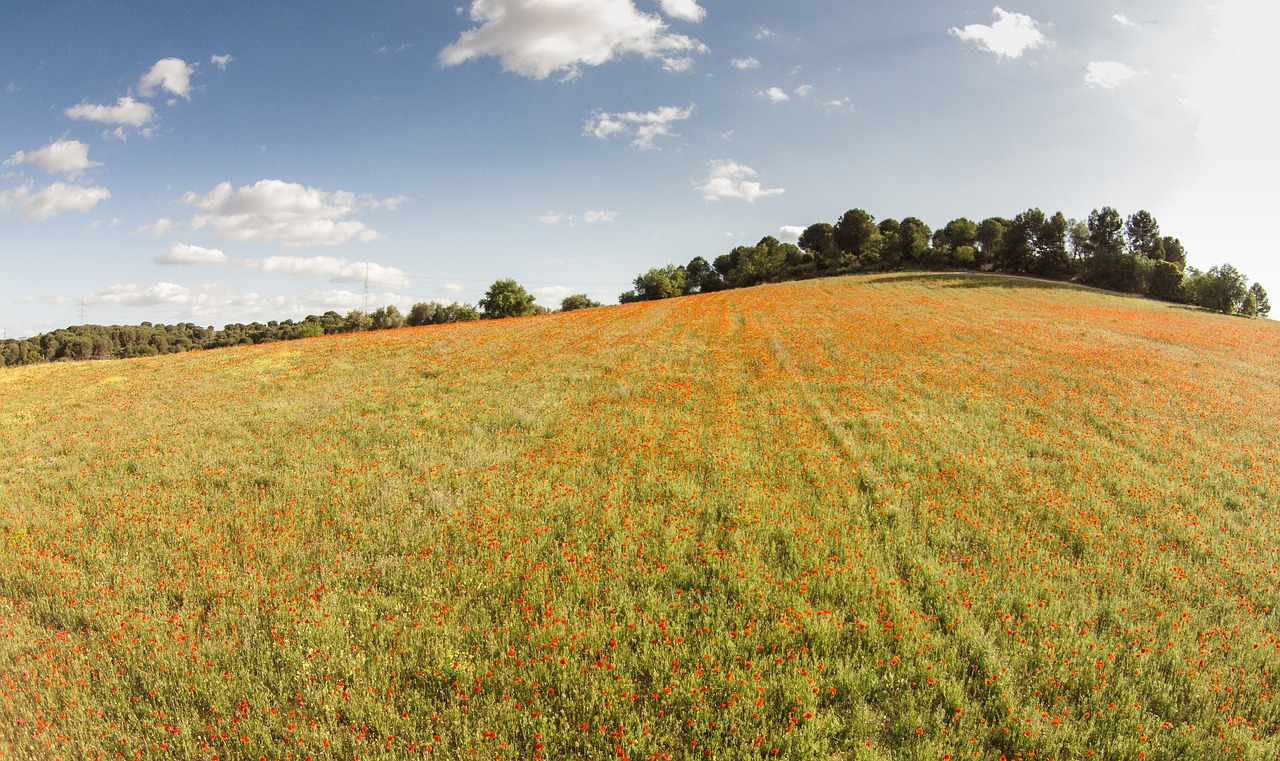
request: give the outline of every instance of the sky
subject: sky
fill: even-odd
[[[0,336],[16,338],[74,324],[243,323],[436,300],[477,303],[493,280],[513,277],[552,309],[573,292],[610,304],[647,268],[714,257],[769,235],[793,242],[802,228],[862,207],[878,219],[917,216],[935,229],[958,217],[1012,216],[1033,206],[1083,220],[1096,207],[1150,211],[1200,270],[1228,262],[1280,295],[1280,267],[1271,240],[1280,164],[1270,111],[1280,76],[1276,6],[1251,0],[982,1],[742,0],[501,0],[217,3],[8,0],[0,5]]]

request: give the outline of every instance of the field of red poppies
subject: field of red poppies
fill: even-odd
[[[973,275],[890,275],[818,280],[524,319],[405,329],[146,359],[13,368],[0,376],[0,758],[441,759],[1280,759],[1280,420],[1280,326],[1027,280]]]

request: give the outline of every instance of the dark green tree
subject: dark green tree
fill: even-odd
[[[861,209],[851,209],[841,216],[833,228],[833,233],[837,247],[842,251],[859,258],[868,253],[879,233],[872,216]]]
[[[1260,283],[1256,282],[1249,287],[1249,292],[1253,297],[1257,316],[1262,317],[1268,317],[1270,310],[1269,300],[1266,291]]]
[[[535,298],[513,279],[500,279],[491,285],[479,303],[484,319],[497,319],[527,316],[535,313]]]
[[[1143,209],[1131,215],[1126,222],[1125,233],[1129,251],[1134,255],[1154,260],[1165,260],[1162,240],[1158,223],[1150,213]]]
[[[724,285],[722,278],[705,258],[696,255],[685,267],[686,277],[685,294],[713,292],[722,289]]]
[[[586,294],[572,294],[563,298],[559,310],[565,312],[594,308],[602,306],[601,303],[590,299]]]

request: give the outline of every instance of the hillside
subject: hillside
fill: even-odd
[[[903,274],[807,281],[547,316],[365,333],[153,358],[11,368],[0,379],[0,755],[27,758],[581,758],[1277,758],[1280,713],[1273,690],[1280,653],[1280,326],[1036,281],[992,276]]]

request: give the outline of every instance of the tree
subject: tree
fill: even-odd
[[[402,327],[406,320],[396,306],[392,305],[376,309],[371,316],[371,329],[376,330],[392,329]]]
[[[1164,236],[1161,240],[1161,246],[1164,260],[1176,265],[1180,271],[1186,267],[1186,255],[1185,250],[1179,239],[1167,236]]]
[[[1266,318],[1269,315],[1270,309],[1269,301],[1265,290],[1260,283],[1256,282],[1249,288],[1249,293],[1254,299],[1257,316]]]
[[[1132,254],[1154,260],[1164,260],[1163,242],[1160,233],[1159,225],[1151,214],[1143,209],[1129,216],[1125,226],[1125,232],[1129,250]]]
[[[860,258],[868,253],[879,232],[874,222],[874,217],[861,209],[851,209],[840,217],[833,229],[833,233],[836,244],[840,250]]]
[[[798,246],[813,255],[815,264],[818,269],[825,269],[829,267],[838,266],[840,258],[840,250],[836,242],[834,227],[828,223],[815,223],[804,230],[798,240]]]
[[[1032,208],[1016,216],[1004,234],[1003,244],[997,262],[1002,270],[1019,273],[1030,272],[1035,264],[1037,255],[1037,240],[1046,221],[1045,215],[1039,208]]]
[[[906,217],[898,225],[898,245],[901,257],[910,262],[918,261],[928,251],[930,244],[931,230],[923,221],[915,217]]]
[[[991,217],[983,220],[978,226],[976,237],[978,245],[978,256],[976,260],[978,264],[983,264],[996,261],[1000,258],[1006,231],[1011,224],[1009,220],[997,217]]]
[[[1184,294],[1182,269],[1170,261],[1152,261],[1147,275],[1145,292],[1149,297],[1170,301],[1181,301],[1185,298]]]
[[[723,280],[710,263],[704,258],[696,255],[685,267],[686,277],[685,294],[713,292],[722,289],[724,285]]]
[[[665,299],[683,295],[687,281],[687,274],[684,268],[676,265],[669,265],[662,268],[652,268],[634,279],[634,290],[622,294],[619,299],[622,303]]]
[[[1242,312],[1249,290],[1246,286],[1244,277],[1233,265],[1225,264],[1211,269],[1203,274],[1192,269],[1187,286],[1192,302],[1201,307],[1224,314],[1237,314]],[[1255,310],[1257,308],[1255,295]]]
[[[562,300],[560,310],[566,312],[594,308],[602,306],[600,302],[593,301],[585,294],[573,294],[566,297]]]
[[[341,331],[345,333],[368,331],[372,326],[372,319],[368,314],[360,310],[353,309],[349,311],[343,321]]]
[[[498,319],[534,315],[535,298],[513,279],[500,279],[492,284],[479,303],[484,319]]]
[[[1072,264],[1068,251],[1069,222],[1060,211],[1043,221],[1036,235],[1036,259],[1034,270],[1040,274],[1057,275],[1069,272]]]
[[[1120,215],[1114,208],[1104,207],[1100,210],[1094,209],[1088,218],[1089,244],[1092,254],[1102,253],[1107,254],[1119,254],[1123,252],[1124,244],[1121,234],[1123,225]]]

